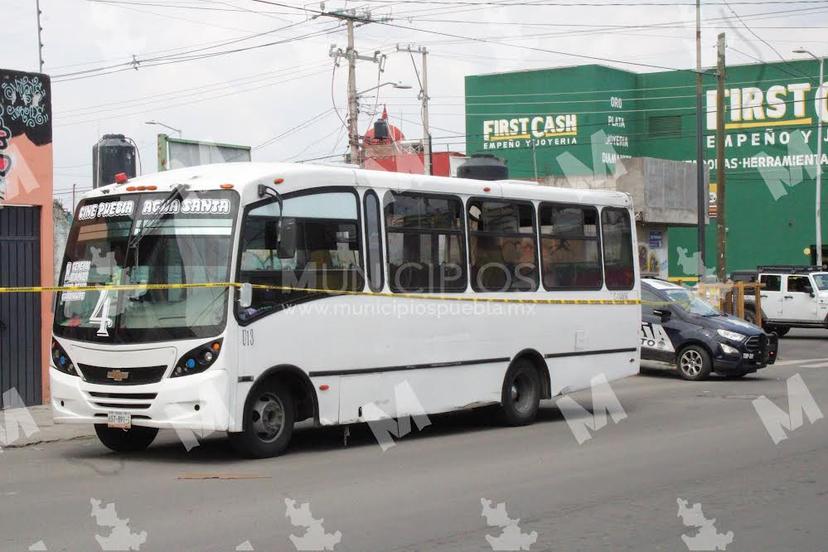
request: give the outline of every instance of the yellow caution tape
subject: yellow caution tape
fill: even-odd
[[[585,305],[636,305],[645,303],[638,299],[545,299],[484,297],[463,295],[435,295],[412,293],[371,292],[314,288],[303,288],[262,284],[250,284],[253,289],[284,291],[295,291],[309,293],[318,293],[330,295],[358,295],[379,297],[433,300],[519,304]],[[15,287],[0,287],[0,294],[8,293],[89,292],[120,291],[138,291],[176,289],[215,288],[241,288],[242,282],[218,282],[216,283],[162,284],[138,284],[91,286],[37,286]]]

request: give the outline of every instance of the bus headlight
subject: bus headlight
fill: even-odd
[[[51,352],[52,360],[55,368],[61,372],[69,375],[78,377],[80,374],[67,354],[57,341],[53,339],[52,341]]]
[[[189,351],[179,359],[170,377],[177,377],[201,373],[210,367],[217,359],[221,350],[222,344],[222,340],[218,339]]]

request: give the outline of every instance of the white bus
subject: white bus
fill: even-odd
[[[56,294],[50,379],[55,423],[93,424],[102,443],[116,451],[135,451],[149,446],[160,429],[227,432],[238,451],[253,457],[275,456],[285,450],[297,422],[310,419],[317,425],[353,424],[379,418],[443,412],[499,404],[505,423],[516,426],[533,422],[541,400],[588,387],[593,377],[619,378],[639,372],[640,293],[631,198],[619,192],[561,189],[511,181],[477,181],[308,165],[236,163],[196,167],[145,176],[90,191],[78,205],[61,270],[61,285],[88,288]],[[101,291],[87,289],[99,285],[122,287]]]

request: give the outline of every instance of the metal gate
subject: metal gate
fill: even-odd
[[[39,293],[0,293],[0,408],[3,407],[3,394],[10,389],[15,389],[26,405],[41,404],[41,299]],[[0,287],[40,285],[40,207],[0,207]]]

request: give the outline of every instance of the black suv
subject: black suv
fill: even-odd
[[[641,290],[642,306],[641,351],[642,361],[654,361],[671,364],[685,380],[703,380],[713,371],[728,377],[740,377],[776,362],[778,342],[776,335],[766,333],[760,328],[739,318],[724,314],[697,297],[688,289],[665,281],[647,278],[642,280]]]

